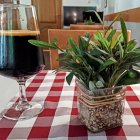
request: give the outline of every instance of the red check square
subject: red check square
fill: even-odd
[[[74,96],[73,99],[73,101],[77,101],[77,96]]]
[[[124,131],[122,127],[116,127],[118,128],[109,129],[111,130],[106,130],[106,135],[109,136],[125,136],[125,135]]]
[[[131,87],[132,86],[127,86],[126,89],[128,91],[133,91]]]
[[[55,116],[56,109],[51,109],[47,108],[43,110],[44,111],[40,113],[39,116],[40,117]]]
[[[53,102],[59,102],[60,98],[60,96],[47,96],[47,98],[45,100]]]
[[[38,76],[46,76],[47,73],[41,73],[41,72],[36,75]]]
[[[72,108],[71,116],[72,115],[77,115],[78,113],[78,109],[76,108]]]
[[[139,101],[138,97],[136,96],[126,96],[126,100],[129,102],[130,101]]]
[[[64,79],[55,79],[55,83],[64,83]]]
[[[134,115],[140,115],[140,108],[131,108],[132,111]]]
[[[36,92],[37,91],[39,87],[31,87],[29,86],[25,89],[29,92],[29,91],[32,92],[30,91]]]
[[[0,128],[0,140],[6,140],[8,136],[12,130],[12,128]]]
[[[75,125],[70,125],[69,128],[69,135],[67,136],[72,137],[85,136],[89,135],[87,133],[87,128],[86,127],[82,125],[83,126],[75,126],[77,125],[73,126]]]
[[[48,137],[50,130],[51,127],[33,127],[31,130],[31,131],[28,137],[29,139],[32,138],[33,139],[34,137],[34,139],[38,138],[42,139],[40,138],[48,138]]]
[[[52,91],[62,91],[63,87],[64,86],[58,87],[53,87],[52,85],[51,90]]]
[[[42,83],[43,79],[35,79],[31,82],[34,83],[40,83],[38,84]]]
[[[61,73],[57,73],[56,76],[65,76],[67,74],[64,72],[59,72]]]

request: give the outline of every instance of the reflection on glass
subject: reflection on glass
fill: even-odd
[[[3,116],[6,118],[16,120],[27,119],[32,117],[38,114],[42,111],[42,105],[38,103],[32,102],[28,102],[26,98],[25,87],[25,83],[28,78],[37,73],[43,68],[43,58],[42,52],[39,48],[35,47],[28,43],[29,38],[30,39],[37,39],[40,33],[39,29],[38,28],[36,17],[35,10],[33,6],[17,5],[7,4],[4,4],[0,5],[0,73],[1,75],[16,79],[19,84],[19,92],[20,96],[19,98],[19,102],[14,104],[9,104],[7,108],[3,113]]]

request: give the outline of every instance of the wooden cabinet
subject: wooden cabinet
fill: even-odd
[[[62,28],[62,17],[63,19],[62,12],[62,0],[32,0],[32,3],[36,8],[39,21],[39,26],[41,34],[40,35],[40,39],[44,41],[48,41],[48,29],[55,29],[59,28],[58,29]],[[50,55],[50,50],[44,49],[43,52],[44,50],[44,54],[45,64],[47,69],[50,69],[50,64],[51,66],[50,61],[51,63],[50,58],[51,60]]]
[[[32,0],[32,4],[35,5],[36,8],[39,21],[39,25],[41,33],[41,40],[48,41],[48,37],[47,33],[49,28],[61,28],[62,26],[62,0]]]
[[[0,0],[0,4],[7,3],[13,3],[13,0]]]

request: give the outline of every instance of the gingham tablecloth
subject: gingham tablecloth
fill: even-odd
[[[123,121],[124,125],[121,127],[105,131],[98,133],[92,133],[88,131],[84,125],[82,125],[78,119],[77,101],[77,97],[75,91],[75,79],[73,79],[71,86],[67,85],[65,78],[67,73],[61,72],[56,74],[51,71],[43,71],[32,78],[27,81],[27,92],[28,100],[31,100],[44,103],[44,108],[43,112],[36,117],[28,120],[20,121],[12,121],[2,118],[0,120],[0,140],[7,140],[5,139],[14,140],[140,140],[140,85],[130,86],[127,87],[125,106],[124,116],[123,117]],[[10,102],[14,102],[18,99],[15,96]]]

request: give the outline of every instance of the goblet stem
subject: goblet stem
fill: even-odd
[[[31,107],[31,106],[28,101],[26,97],[26,95],[25,88],[26,90],[25,85],[25,79],[24,78],[20,78],[18,82],[19,84],[19,100],[17,108],[19,110],[24,110],[30,107]]]
[[[25,94],[25,84],[19,84],[19,90],[20,98],[19,102],[20,104],[24,104],[24,103],[28,102]]]

